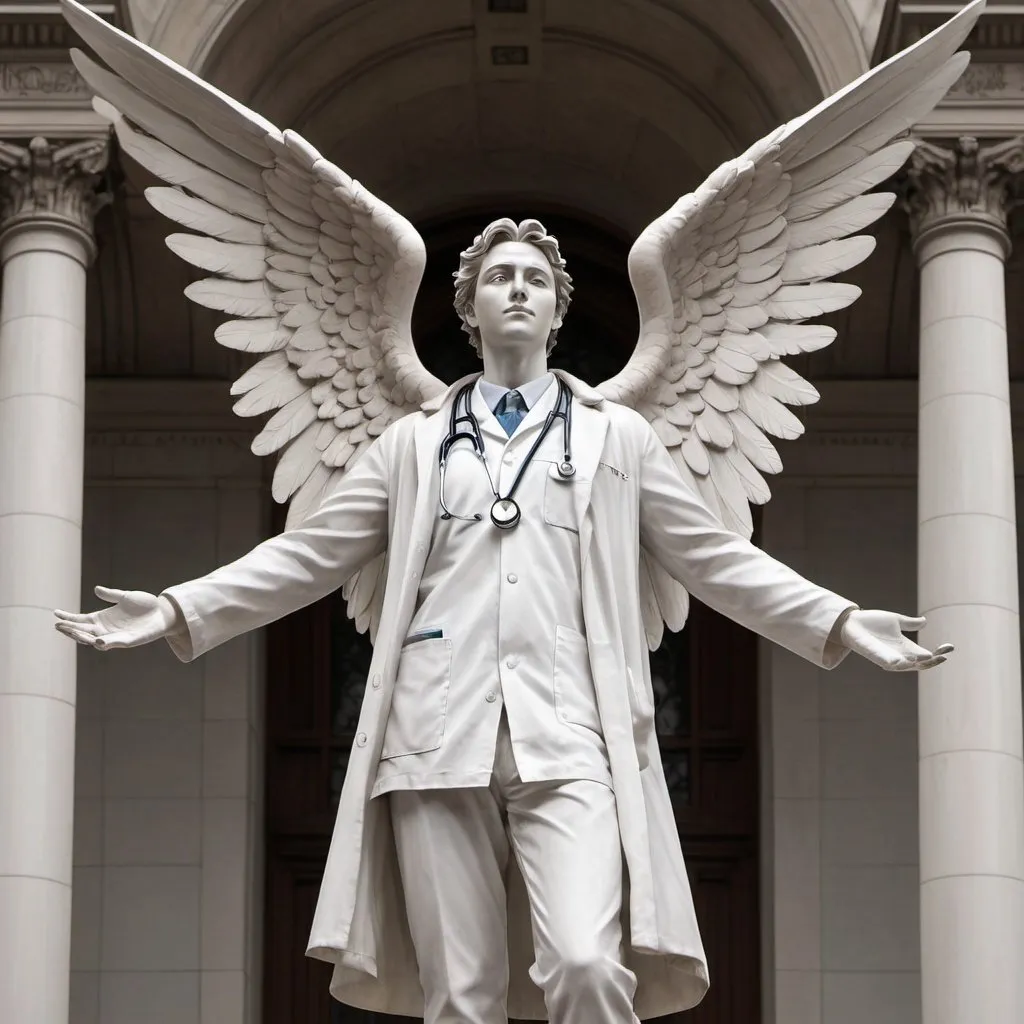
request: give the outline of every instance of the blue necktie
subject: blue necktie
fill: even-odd
[[[528,411],[525,403],[520,393],[514,389],[502,396],[495,408],[494,415],[510,438]]]

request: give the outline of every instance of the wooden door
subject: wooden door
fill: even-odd
[[[652,658],[659,738],[712,976],[712,989],[698,1009],[677,1018],[690,1024],[757,1024],[760,1020],[760,930],[758,904],[758,790],[756,637],[695,602],[689,627],[681,634],[670,634]],[[390,1019],[336,1004],[328,996],[329,967],[303,957],[370,658],[369,643],[354,631],[337,594],[268,628],[266,791],[266,874],[264,1024],[375,1024]],[[558,213],[542,217],[559,239],[575,282],[574,302],[551,362],[595,383],[615,374],[628,357],[636,337],[635,304],[625,273],[627,244]],[[430,256],[413,327],[426,365],[444,379],[452,380],[478,366],[451,309],[451,273],[460,251],[492,214],[488,211],[425,231]]]

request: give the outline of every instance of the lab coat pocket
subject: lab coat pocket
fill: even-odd
[[[558,475],[556,465],[550,462],[544,485],[544,521],[549,525],[578,532],[578,525],[575,506],[577,489],[580,483],[576,478],[564,479]]]
[[[381,755],[382,759],[431,751],[440,747],[444,736],[451,671],[452,641],[443,637],[417,641],[402,650],[390,709],[385,729]]]
[[[649,762],[648,746],[656,725],[654,705],[648,696],[642,681],[638,684],[632,670],[627,668],[632,724],[632,728],[640,769],[646,768]]]
[[[553,670],[553,693],[556,716],[564,723],[582,726],[600,734],[601,727],[586,636],[565,626],[557,626]]]

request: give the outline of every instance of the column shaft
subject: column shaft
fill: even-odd
[[[74,782],[76,647],[53,630],[53,607],[76,608],[80,599],[81,519],[83,497],[85,268],[91,256],[91,239],[80,220],[63,214],[52,201],[40,210],[39,171],[54,170],[52,165],[40,167],[38,143],[25,157],[36,174],[36,195],[9,209],[0,244],[3,279],[0,294],[0,1021],[67,1024],[69,1001]],[[11,203],[11,179],[18,181],[18,166],[4,183]],[[14,148],[3,146],[0,156],[9,156]],[[61,182],[50,178],[55,192]]]
[[[946,664],[919,677],[922,1024],[1006,1024],[1024,1020],[1024,764],[1022,760],[1021,681],[1014,483],[1006,336],[1004,263],[1009,245],[1002,218],[963,200],[964,166],[951,163],[944,183],[942,208],[919,222],[916,249],[921,268],[920,377],[919,381],[918,606],[929,622],[923,641],[927,645],[949,640],[958,648]],[[960,148],[979,164],[977,147],[962,139]]]

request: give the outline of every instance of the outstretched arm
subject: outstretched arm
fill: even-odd
[[[318,510],[299,527],[265,541],[245,555],[203,577],[168,588],[159,596],[136,591],[128,592],[97,588],[97,595],[115,605],[87,615],[58,611],[56,628],[77,641],[102,650],[140,645],[164,636],[178,657],[188,662],[232,637],[270,623],[327,595],[386,547],[388,523],[388,468],[383,436],[348,470]]]
[[[641,544],[662,566],[700,600],[730,618],[827,669],[836,666],[851,649],[887,670],[919,670],[941,663],[952,648],[946,644],[931,653],[904,636],[901,629],[920,629],[925,620],[877,610],[863,611],[851,602],[814,584],[721,524],[680,474],[653,429],[648,434],[643,460],[640,501]]]

